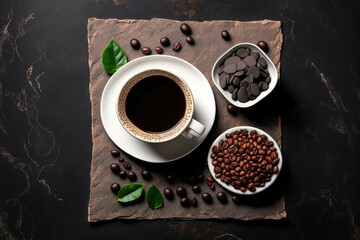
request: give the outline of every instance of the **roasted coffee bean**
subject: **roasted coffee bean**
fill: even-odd
[[[111,155],[114,157],[119,157],[120,156],[120,152],[117,150],[111,150]]]
[[[232,200],[234,203],[238,205],[239,203],[240,205],[240,198],[239,197],[234,195],[233,197],[232,195]]]
[[[167,188],[166,189],[165,187],[164,192],[165,197],[169,200],[173,200],[174,198],[174,194],[172,190],[173,189]]]
[[[257,44],[259,48],[260,48],[265,52],[267,52],[269,48],[268,49],[268,45],[267,42],[263,41],[259,41]]]
[[[164,46],[169,46],[170,45],[170,41],[169,38],[165,37],[162,37],[160,40],[160,44]]]
[[[181,198],[180,202],[183,207],[189,207],[190,206],[190,202],[188,198],[186,197],[182,197],[184,198]]]
[[[170,174],[167,176],[167,181],[172,184],[173,183],[174,183],[176,179],[174,175]]]
[[[194,45],[195,44],[195,40],[190,36],[188,36],[187,35],[186,40],[190,45]]]
[[[147,171],[148,170],[144,170],[141,172],[141,176],[146,180],[151,180],[152,179],[152,175],[151,172]]]
[[[196,193],[200,193],[201,191],[201,190],[200,186],[196,185],[192,187],[193,192]]]
[[[226,192],[221,192],[223,191],[219,192],[218,191],[217,195],[216,195],[218,200],[222,203],[226,203],[227,201],[227,197],[225,193]]]
[[[182,23],[180,26],[180,30],[186,35],[191,35],[192,32],[190,26],[187,24],[186,23]]]
[[[110,166],[110,170],[111,169],[113,173],[118,174],[119,174],[120,170],[120,166],[118,164],[114,163],[113,162]]]
[[[228,104],[227,107],[228,112],[232,114],[236,113],[237,108],[233,105],[232,104]]]
[[[210,203],[212,202],[212,198],[210,194],[206,192],[202,194],[202,198],[205,202]]]
[[[176,193],[181,197],[185,197],[187,192],[186,193],[186,189],[183,187],[179,187],[176,189]]]
[[[118,183],[113,183],[111,186],[111,191],[112,189],[113,193],[118,194],[119,191],[121,187]]]
[[[163,53],[163,49],[159,46],[155,47],[155,49],[156,53],[161,54]]]
[[[151,53],[151,49],[148,47],[145,47],[141,48],[142,53],[145,55],[150,55]]]
[[[127,172],[123,170],[121,170],[119,174],[120,177],[124,179],[125,178],[127,177]]]
[[[139,49],[140,47],[140,42],[136,39],[131,39],[130,42],[131,47],[135,49]]]
[[[196,207],[198,203],[197,204],[197,199],[196,198],[192,196],[192,197],[189,198],[189,199],[191,206]]]
[[[119,162],[124,162],[125,161],[124,158],[120,157],[118,159]]]
[[[134,173],[136,172],[130,171],[129,170],[128,175],[129,180],[134,181],[137,179],[137,175]]]
[[[181,50],[181,44],[178,42],[176,42],[173,46],[173,50],[177,52]]]
[[[124,161],[123,164],[124,168],[128,170],[132,169],[131,168],[131,164],[128,162]]]
[[[221,37],[225,40],[230,40],[230,35],[228,31],[227,30],[223,30],[222,32],[221,30]]]

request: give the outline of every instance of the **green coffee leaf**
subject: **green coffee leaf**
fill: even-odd
[[[161,207],[163,203],[163,200],[161,192],[158,189],[153,183],[148,190],[146,194],[146,196],[147,202],[150,208],[156,209]]]
[[[127,58],[125,54],[119,45],[112,39],[109,43],[104,50],[102,54],[102,63],[104,68],[107,73],[111,74],[115,73],[118,69],[127,63]]]
[[[124,203],[133,201],[137,199],[141,196],[143,190],[144,184],[132,183],[131,184],[127,184],[123,186],[120,190],[118,194],[118,201]]]

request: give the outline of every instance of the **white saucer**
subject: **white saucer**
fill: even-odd
[[[182,59],[167,55],[155,55],[138,58],[129,62],[114,73],[107,83],[103,91],[100,106],[101,117],[104,128],[111,139],[118,147],[130,155],[143,161],[155,163],[164,163],[176,160],[190,153],[202,143],[209,133],[213,125],[215,119],[216,109],[215,99],[209,82],[199,70],[189,63]],[[205,126],[205,132],[199,137],[190,139],[180,136],[170,141],[163,143],[146,143],[132,136],[123,128],[118,119],[117,110],[118,97],[121,89],[131,77],[141,72],[150,69],[161,69],[172,73],[178,76],[186,82],[190,88],[193,94],[195,105],[194,118]]]

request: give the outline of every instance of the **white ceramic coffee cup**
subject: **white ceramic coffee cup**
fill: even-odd
[[[194,99],[191,91],[187,84],[179,77],[167,71],[156,69],[150,69],[142,72],[134,76],[127,81],[120,92],[118,100],[118,117],[121,124],[128,133],[140,140],[151,143],[159,143],[169,141],[181,135],[186,138],[190,139],[193,137],[199,137],[205,131],[205,126],[193,118],[194,108]],[[146,78],[153,76],[161,76],[169,78],[177,84],[183,93],[185,98],[185,111],[183,116],[178,123],[168,130],[157,133],[144,131],[134,124],[128,117],[126,113],[126,101],[130,91],[137,83]]]

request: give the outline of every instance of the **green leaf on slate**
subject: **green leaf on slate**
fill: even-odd
[[[109,43],[104,50],[102,54],[102,63],[104,68],[107,73],[111,74],[115,73],[118,69],[127,63],[127,58],[125,54],[119,45],[112,39]]]
[[[143,190],[144,184],[132,183],[131,184],[127,184],[123,186],[120,190],[118,194],[118,201],[124,203],[133,201],[137,199],[141,196]]]
[[[146,194],[146,197],[149,207],[155,209],[160,208],[163,204],[163,200],[161,192],[158,189],[153,183],[150,188],[148,190]]]

